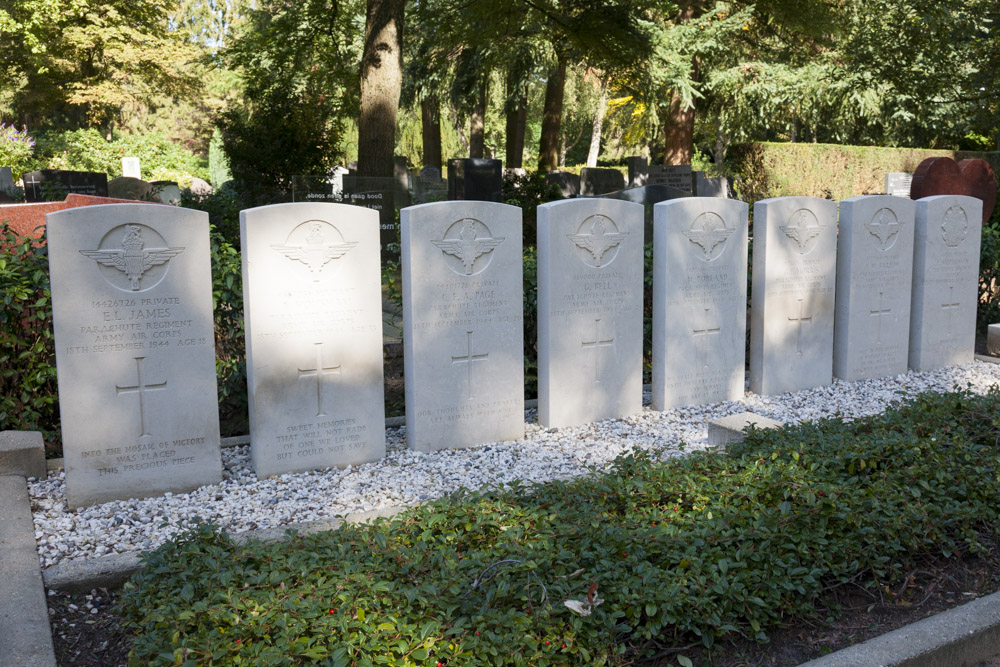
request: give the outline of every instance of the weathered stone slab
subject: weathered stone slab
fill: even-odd
[[[604,168],[583,168],[580,173],[580,194],[584,196],[594,196],[621,190],[625,187],[624,175],[616,169]]]
[[[14,475],[29,478],[44,479],[47,474],[43,439],[41,433],[37,431],[9,431],[0,431],[0,475]]]
[[[832,378],[837,229],[837,203],[832,201],[808,197],[784,197],[758,201],[754,208],[754,242],[751,311],[750,390],[758,394],[775,394],[831,384]]]
[[[632,156],[626,158],[627,169],[628,173],[627,178],[629,188],[639,187],[644,184],[646,169],[648,162],[647,156]]]
[[[44,169],[23,174],[22,179],[25,191],[25,201],[30,202],[61,200],[69,194],[81,194],[95,196],[109,196],[107,175],[103,173]]]
[[[111,500],[186,491],[219,481],[221,474],[208,225],[207,213],[173,207],[142,204],[118,204],[76,208],[47,215],[47,229],[62,432],[69,506],[77,507]]]
[[[652,369],[652,404],[654,409],[664,410],[682,406],[740,399],[744,393],[745,375],[746,305],[748,235],[748,205],[744,202],[714,198],[683,198],[656,204],[654,208],[654,269]]]
[[[684,191],[690,194],[693,188],[691,165],[649,165],[646,169],[643,185],[663,185]]]
[[[773,429],[782,427],[783,423],[767,417],[748,412],[744,412],[715,419],[708,422],[708,435],[707,439],[710,446],[717,447],[732,443],[741,442],[745,439],[745,430],[750,426],[759,429]]]
[[[1000,323],[996,323],[994,324],[989,324],[987,328],[987,343],[986,341],[987,354],[996,357],[1000,357]]]
[[[260,478],[283,473],[376,461],[385,455],[379,232],[379,217],[376,211],[346,204],[296,203],[260,207],[240,212],[252,463]]]
[[[890,196],[858,196],[841,201],[838,242],[833,368],[834,376],[849,381],[898,375],[907,371],[913,254],[914,204],[910,199]]]
[[[946,366],[971,363],[974,357],[976,311],[978,300],[978,282],[983,203],[979,198],[957,195],[938,195],[917,200],[912,283],[913,287],[910,324],[909,367],[916,370],[930,370]]]
[[[642,410],[643,206],[628,202],[591,198],[547,203],[538,207],[538,423],[553,427],[572,426],[609,418],[622,417]]]
[[[521,209],[491,202],[457,201],[424,204],[401,211],[405,389],[407,442],[413,450],[428,451],[522,438],[524,433],[522,247]]]

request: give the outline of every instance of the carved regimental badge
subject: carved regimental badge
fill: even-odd
[[[798,254],[805,255],[812,251],[816,244],[818,238],[827,225],[821,224],[811,210],[802,208],[796,211],[789,217],[788,224],[778,227],[786,236],[794,242],[793,248]]]
[[[719,257],[725,249],[728,239],[736,230],[727,226],[723,218],[716,213],[704,212],[695,218],[690,228],[682,233],[693,245],[697,247],[696,256],[703,261],[707,262],[712,261]]]
[[[442,240],[430,240],[447,257],[449,269],[460,275],[475,275],[485,270],[491,261],[494,249],[504,241],[505,237],[493,237],[487,226],[481,221],[471,218],[463,218],[453,223],[446,231]]]
[[[969,227],[967,215],[962,207],[954,206],[949,208],[945,214],[941,227],[943,241],[950,247],[957,247],[964,241],[968,234]]]
[[[128,224],[113,228],[102,239],[97,250],[79,250],[80,253],[96,261],[103,276],[107,282],[118,289],[130,291],[144,291],[150,289],[159,283],[167,273],[168,262],[183,251],[185,247],[168,247],[162,236],[150,227],[139,224]]]
[[[284,244],[277,244],[270,246],[292,261],[300,262],[309,268],[314,281],[319,281],[324,268],[332,261],[340,258],[357,245],[357,242],[346,242],[337,228],[331,224],[321,220],[309,220],[297,226],[291,231]]]
[[[881,251],[886,251],[893,247],[898,236],[900,225],[894,212],[890,209],[886,208],[882,208],[877,211],[870,222],[866,224],[866,227],[876,242],[877,248]]]
[[[577,246],[577,255],[586,265],[597,268],[611,264],[617,256],[620,244],[625,240],[628,234],[619,232],[616,224],[611,218],[601,214],[596,214],[586,218],[581,224],[576,234],[566,235]]]

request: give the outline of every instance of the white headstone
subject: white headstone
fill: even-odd
[[[252,462],[258,477],[373,461],[385,455],[379,227],[378,212],[344,204],[320,203],[295,203],[266,206],[240,212]]]
[[[849,381],[899,375],[907,371],[913,253],[914,203],[909,199],[887,196],[860,196],[841,201],[838,240],[833,370],[834,376]]]
[[[642,411],[643,207],[634,203],[604,199],[577,199],[542,204],[538,209],[538,423],[553,427],[572,426]]]
[[[745,378],[747,262],[748,242],[748,204],[739,201],[705,197],[675,199],[654,205],[654,266],[652,376],[652,404],[654,409],[664,410],[682,406],[740,399],[744,394]]]
[[[140,159],[137,157],[124,157],[121,159],[122,169],[122,176],[139,179],[142,178],[141,174]]]
[[[220,481],[221,474],[210,263],[208,215],[201,211],[149,204],[117,204],[76,208],[47,215],[47,229],[63,446],[69,506],[76,507],[112,500],[185,491]]]
[[[978,284],[982,218],[982,200],[973,197],[953,195],[938,195],[917,200],[912,283],[913,287],[910,324],[909,367],[920,371],[973,362],[974,356],[976,311],[978,302]]]
[[[837,202],[809,197],[783,197],[759,201],[754,205],[750,365],[750,390],[758,394],[775,394],[831,384],[832,378],[837,232]]]
[[[885,194],[900,197],[909,198],[913,176],[913,173],[897,172],[885,173],[884,186]]]
[[[405,391],[407,439],[410,448],[420,451],[465,447],[485,442],[521,439],[524,431],[522,250],[521,210],[509,205],[478,201],[453,201],[419,205],[401,210]]]

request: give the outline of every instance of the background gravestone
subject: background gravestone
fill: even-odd
[[[406,434],[410,449],[426,451],[469,446],[485,442],[521,439],[524,429],[522,249],[521,211],[518,207],[486,202],[442,202],[409,207],[401,212]]]
[[[342,192],[334,192],[334,185],[329,177],[321,175],[293,175],[291,180],[292,186],[291,199],[292,203],[325,202],[333,203],[342,201]]]
[[[52,289],[53,320],[68,501],[71,508],[118,499],[185,491],[220,481],[221,475],[210,265],[208,215],[201,211],[144,204],[117,204],[84,207],[48,214],[46,229]]]
[[[376,211],[379,216],[380,240],[384,252],[387,245],[399,242],[398,230],[396,220],[396,204],[394,199],[397,183],[395,178],[365,177],[360,177],[352,175],[343,175],[343,202],[349,204],[366,208]]]
[[[92,172],[53,170],[46,169],[26,173],[22,177],[25,189],[25,198],[27,202],[51,201],[55,199],[62,200],[68,193],[108,197],[108,181],[107,174]]]
[[[992,214],[997,198],[997,184],[996,177],[989,163],[981,159],[968,159],[957,162],[948,157],[937,157],[923,160],[914,173],[911,188],[911,198],[915,200],[936,195],[963,195],[976,197],[983,202],[981,220],[984,225]]]
[[[909,198],[913,178],[913,174],[902,172],[891,172],[885,174],[885,183],[884,190],[886,195]]]
[[[644,156],[634,156],[626,158],[628,186],[630,188],[639,187],[645,184],[646,168],[649,160]]]
[[[687,193],[692,193],[692,170],[690,165],[650,165],[646,168],[644,185],[664,185],[681,190]]]
[[[122,176],[130,178],[141,179],[141,170],[140,159],[137,157],[124,157],[121,159],[122,171]]]
[[[694,195],[701,197],[709,197],[730,198],[730,193],[729,180],[725,177],[706,177],[702,171],[694,171],[693,175]]]
[[[343,204],[292,204],[269,205],[240,212],[247,353],[247,371],[251,432],[251,458],[258,477],[379,460],[385,455],[379,238],[377,212]]]
[[[922,371],[972,362],[974,357],[976,312],[977,308],[980,249],[982,228],[982,201],[975,197],[952,195],[939,195],[921,199],[916,202],[914,250],[909,350],[909,368]]]
[[[782,197],[757,201],[754,207],[750,363],[750,390],[758,394],[775,394],[831,384],[832,380],[837,234],[837,202],[809,197]]]
[[[637,413],[642,409],[642,322],[643,278],[642,207],[628,202],[590,198],[548,203],[538,206],[538,423],[555,427],[570,426]]]
[[[545,179],[546,185],[556,185],[560,190],[564,198],[576,197],[580,194],[581,184],[580,176],[571,172],[555,171],[551,171],[546,174]]]
[[[907,371],[913,255],[914,203],[909,199],[887,196],[858,196],[841,201],[838,241],[833,369],[834,376],[849,381],[899,375]]]
[[[402,208],[410,205],[410,179],[407,158],[404,156],[394,156],[393,161],[394,168],[393,177],[395,181],[394,196],[394,205],[399,208]]]
[[[625,187],[624,175],[616,169],[598,168],[582,168],[580,174],[580,195],[585,196],[595,196],[620,190]]]
[[[109,197],[123,199],[139,200],[147,198],[152,188],[150,183],[135,178],[122,176],[112,179],[108,184]]]
[[[464,200],[498,202],[502,202],[502,164],[500,160],[484,158],[456,158],[448,161],[448,184],[449,200]]]
[[[652,406],[658,410],[738,399],[744,395],[745,373],[747,257],[748,249],[748,205],[744,202],[714,198],[682,198],[655,205],[652,373]]]
[[[689,196],[688,193],[663,185],[647,185],[605,194],[599,197],[603,198],[616,199],[641,204],[644,208],[644,242],[649,243],[653,241],[653,219],[655,203]]]
[[[180,205],[181,197],[180,189],[177,183],[172,181],[154,181],[149,184],[153,199],[165,204]]]
[[[12,191],[15,186],[12,174],[12,167],[0,167],[0,191]]]

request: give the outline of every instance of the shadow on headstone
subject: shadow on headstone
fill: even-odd
[[[570,198],[580,196],[581,181],[580,176],[571,172],[557,171],[551,171],[546,174],[545,181],[547,185],[555,185],[559,187],[564,198]]]

